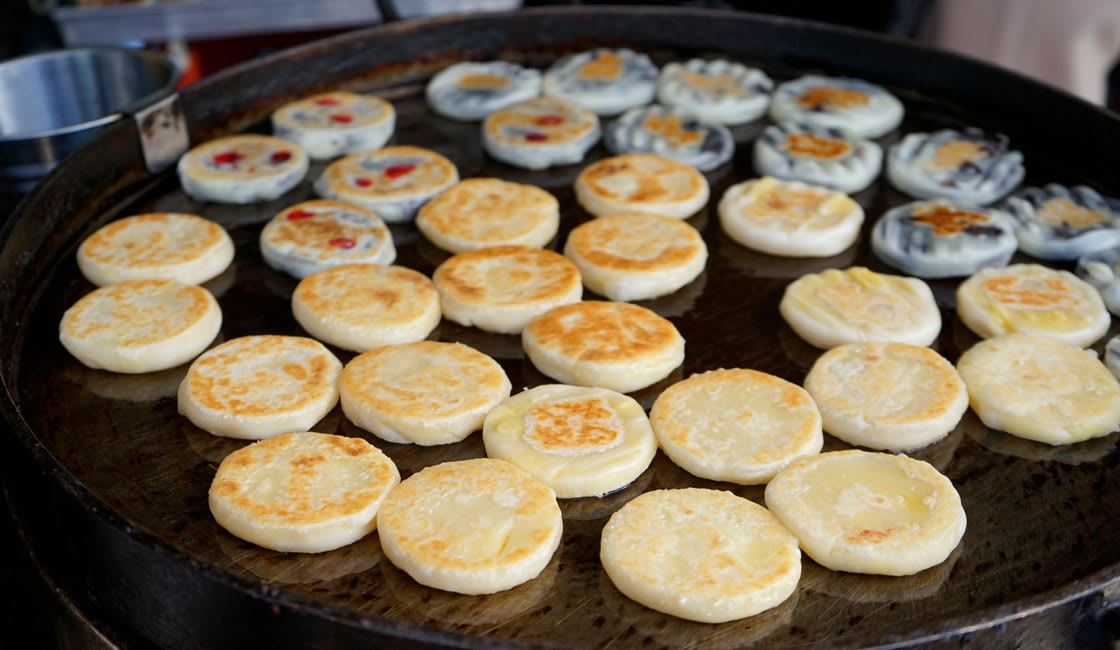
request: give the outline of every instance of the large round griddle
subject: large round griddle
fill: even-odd
[[[199,204],[183,194],[172,171],[150,177],[144,170],[133,125],[122,122],[60,166],[10,218],[0,262],[0,294],[5,466],[15,513],[35,554],[82,607],[139,646],[319,648],[461,646],[696,647],[885,646],[979,642],[997,647],[1035,620],[1043,648],[1100,639],[1101,593],[1120,577],[1120,547],[1115,534],[1120,516],[1120,434],[1065,448],[1034,444],[987,429],[970,412],[946,440],[913,454],[944,471],[960,491],[970,524],[961,545],[945,563],[909,578],[889,578],[833,573],[806,559],[802,584],[787,603],[757,617],[716,626],[686,622],[641,607],[616,591],[598,565],[599,534],[610,513],[644,490],[692,486],[726,489],[761,503],[763,489],[699,480],[678,469],[661,454],[632,487],[605,498],[562,502],[565,530],[560,550],[539,578],[511,591],[484,597],[458,596],[420,586],[380,556],[376,535],[337,551],[311,556],[278,554],[240,541],[219,528],[208,513],[206,491],[221,458],[246,443],[209,436],[177,414],[174,393],[187,367],[133,377],[81,367],[57,342],[61,312],[93,288],[78,272],[73,255],[81,239],[113,218],[146,211],[190,211],[225,225],[238,247],[233,268],[209,284],[226,316],[219,341],[253,333],[302,334],[288,307],[295,281],[263,265],[256,242],[263,223],[283,207],[312,196],[310,184],[324,166],[314,165],[306,181],[277,201],[246,206]],[[423,103],[423,81],[454,60],[504,58],[543,66],[563,53],[598,45],[630,46],[650,54],[658,64],[716,52],[762,68],[780,81],[808,71],[855,76],[885,85],[900,96],[908,109],[902,128],[880,141],[889,146],[901,133],[945,126],[1002,130],[1025,155],[1029,183],[1087,183],[1107,195],[1119,196],[1120,120],[1083,102],[1004,71],[902,42],[801,22],[696,10],[575,8],[399,24],[336,37],[236,68],[188,89],[182,96],[194,143],[241,130],[266,131],[269,111],[292,98],[331,88],[377,93],[393,101],[399,114],[395,142],[434,148],[457,163],[462,177],[491,176],[543,186],[560,198],[563,219],[557,249],[573,226],[590,217],[574,201],[571,184],[581,167],[606,155],[600,144],[583,164],[533,173],[487,159],[479,146],[478,126],[438,118]],[[892,273],[870,253],[867,229],[886,208],[908,201],[882,179],[856,196],[869,214],[860,243],[833,258],[800,260],[751,253],[719,230],[714,205],[728,185],[753,177],[750,145],[764,122],[733,129],[740,147],[732,164],[710,173],[713,201],[689,222],[701,231],[712,253],[705,274],[673,295],[640,303],[672,319],[687,340],[686,361],[669,379],[634,395],[647,408],[666,385],[696,372],[725,366],[760,369],[799,383],[820,352],[802,341],[782,322],[776,305],[786,284],[808,271],[861,264]],[[404,476],[435,463],[484,455],[478,435],[456,445],[426,448],[387,444],[347,422],[337,408],[313,430],[364,437],[393,457]],[[492,335],[444,321],[431,338],[467,343],[499,359],[517,390],[548,381],[527,362],[516,337]],[[932,282],[945,322],[934,348],[952,360],[977,340],[952,313],[954,281]],[[406,225],[392,227],[402,264],[429,274],[446,256]],[[827,436],[826,450],[848,446]]]

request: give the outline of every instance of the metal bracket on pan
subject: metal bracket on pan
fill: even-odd
[[[136,124],[145,165],[149,172],[154,174],[162,171],[176,162],[180,156],[188,150],[190,140],[178,93],[173,93],[165,98],[136,112],[132,117]]]

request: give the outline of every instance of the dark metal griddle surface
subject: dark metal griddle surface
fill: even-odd
[[[100,140],[105,169],[101,194],[56,178],[28,203],[5,251],[5,383],[12,396],[6,412],[14,436],[71,492],[143,546],[170,551],[171,561],[249,597],[319,620],[345,638],[377,641],[384,635],[481,646],[496,642],[574,646],[713,647],[894,643],[956,633],[1089,592],[1116,578],[1120,561],[1115,522],[1120,521],[1118,434],[1078,445],[1049,448],[984,428],[971,411],[947,439],[912,454],[944,472],[960,491],[969,522],[963,542],[945,563],[911,577],[890,578],[829,572],[805,557],[802,582],[788,602],[759,616],[716,626],[687,622],[648,610],[622,596],[607,580],[598,563],[599,534],[610,513],[644,490],[692,486],[726,489],[762,504],[762,489],[695,479],[660,454],[632,487],[606,498],[562,501],[565,528],[561,548],[539,578],[510,591],[486,597],[459,596],[420,586],[380,556],[376,533],[344,549],[312,556],[271,552],[236,539],[217,526],[207,508],[207,488],[222,457],[247,443],[210,436],[176,413],[175,390],[187,367],[131,377],[83,368],[57,342],[61,312],[93,288],[78,272],[73,253],[84,235],[116,217],[150,211],[190,212],[226,226],[238,247],[232,269],[206,285],[218,298],[225,316],[218,342],[249,334],[303,334],[288,306],[296,281],[263,265],[256,242],[264,222],[284,207],[313,196],[309,185],[325,165],[313,165],[306,181],[277,201],[242,207],[194,202],[182,192],[172,171],[146,181],[134,175],[136,161],[120,130]],[[266,132],[268,110],[292,97],[333,86],[378,93],[392,100],[399,114],[394,143],[431,147],[455,161],[462,177],[490,176],[543,186],[561,199],[562,231],[549,247],[558,250],[571,228],[590,217],[574,201],[571,184],[581,167],[607,154],[600,144],[581,165],[536,172],[514,169],[483,156],[477,126],[439,118],[424,106],[421,81],[449,60],[501,56],[543,65],[563,51],[601,43],[638,47],[661,63],[719,52],[763,68],[779,81],[804,72],[845,73],[885,84],[905,101],[907,117],[901,128],[880,141],[886,147],[906,132],[945,126],[1003,130],[1026,155],[1027,183],[1088,183],[1108,195],[1120,195],[1115,165],[1090,163],[1084,129],[1120,142],[1120,123],[1083,104],[1005,73],[898,43],[784,21],[765,21],[736,15],[664,10],[647,13],[558,11],[403,26],[339,38],[224,75],[185,97],[196,141],[243,128]],[[893,273],[870,254],[868,228],[886,208],[909,201],[881,179],[855,197],[868,211],[863,234],[856,246],[832,258],[799,260],[752,253],[721,233],[714,205],[728,186],[753,177],[751,144],[764,122],[733,129],[739,146],[734,162],[709,174],[713,199],[690,223],[701,231],[711,251],[707,269],[697,280],[672,295],[640,303],[673,320],[687,341],[685,364],[666,380],[634,395],[647,409],[665,386],[699,371],[731,366],[764,370],[799,384],[820,351],[803,342],[782,322],[776,305],[787,283],[807,272],[858,265]],[[434,463],[484,455],[478,434],[459,444],[429,448],[388,444],[350,424],[337,408],[312,430],[366,438],[396,461],[403,477]],[[498,336],[443,321],[430,338],[463,342],[497,358],[518,390],[549,381],[528,363],[516,336]],[[951,360],[978,340],[952,313],[954,281],[931,282],[943,310],[944,328],[934,347]],[[446,256],[408,225],[392,227],[400,263],[429,275]],[[99,153],[86,149],[60,172],[98,177]],[[1040,122],[1039,114],[1071,110],[1062,120]],[[826,450],[848,447],[826,435]],[[238,623],[198,620],[200,628]],[[1053,102],[1045,108],[1025,102],[1036,97]],[[76,197],[59,201],[51,190]],[[344,363],[354,354],[335,350]],[[333,648],[329,636],[314,643]],[[191,622],[191,611],[173,613]]]

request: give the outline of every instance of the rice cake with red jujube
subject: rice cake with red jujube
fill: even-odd
[[[396,223],[411,220],[422,205],[459,181],[458,170],[450,160],[434,151],[413,146],[399,145],[382,148],[373,152],[350,155],[331,163],[314,183],[315,192],[323,198],[340,200],[356,204],[373,211],[386,222]]]
[[[260,235],[259,244],[263,259],[270,267],[300,279],[331,267],[349,264],[368,264],[389,265],[395,260],[396,252],[390,231],[376,214],[359,206],[339,201],[313,200],[293,205],[283,210],[265,225]]]
[[[245,134],[222,138],[204,143],[190,150],[179,159],[177,171],[184,192],[196,200],[240,204],[276,199],[300,183],[308,171],[309,159],[305,151],[296,143],[270,136]]]
[[[327,160],[337,156],[375,150],[385,145],[393,134],[396,119],[395,110],[391,103],[379,97],[342,91],[333,91],[312,96],[283,105],[271,115],[272,130],[276,136],[299,144],[312,159]]]
[[[587,152],[601,137],[600,121],[595,114],[567,100],[556,97],[537,97],[508,106],[487,116],[482,126],[482,144],[490,156],[507,164],[533,170],[545,169],[553,166],[574,164],[582,161]]]

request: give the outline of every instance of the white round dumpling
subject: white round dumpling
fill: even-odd
[[[817,75],[807,75],[777,86],[770,107],[770,116],[776,122],[797,122],[823,128],[833,128],[849,136],[855,137],[876,138],[889,132],[899,125],[904,113],[903,105],[895,96],[880,86],[857,79],[829,77]]]
[[[730,160],[735,150],[735,142],[729,130],[721,124],[692,116],[682,111],[653,105],[629,110],[607,128],[604,138],[607,148],[614,154],[635,153],[653,153],[677,160],[703,171],[711,171]]]
[[[1056,184],[1049,184],[1041,188],[1027,188],[1006,199],[1002,207],[1012,218],[1020,248],[1032,256],[1047,260],[1072,260],[1094,251],[1120,246],[1120,214],[1098,193],[1086,186],[1068,187]]]
[[[870,140],[845,137],[839,130],[802,124],[785,123],[766,128],[755,143],[754,164],[758,173],[788,180],[796,180],[848,193],[856,192],[866,188],[880,173],[883,155],[880,146]]]
[[[1002,134],[989,135],[977,129],[970,128],[963,131],[944,129],[931,133],[911,133],[891,148],[888,155],[887,172],[889,180],[896,188],[914,197],[927,199],[942,198],[970,205],[985,205],[1000,199],[1018,185],[1025,173],[1022,154],[1010,148],[1008,138]]]

